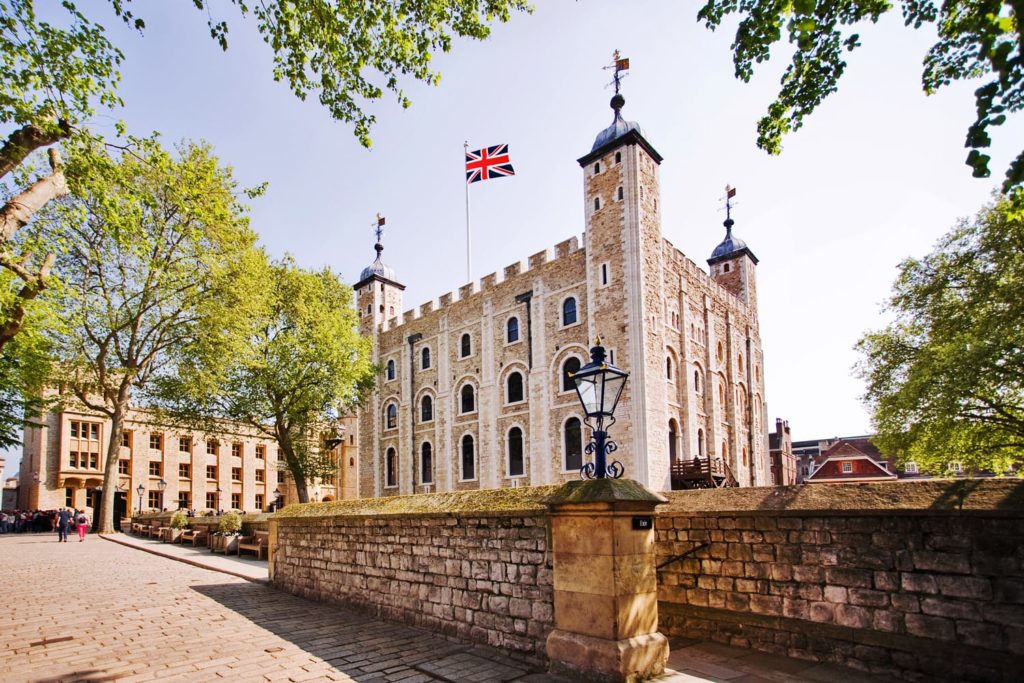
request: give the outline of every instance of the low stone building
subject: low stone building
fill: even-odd
[[[403,313],[403,289],[395,270],[382,261],[383,244],[376,243],[377,257],[355,285],[361,332],[373,338],[374,360],[386,370],[359,413],[357,492],[360,497],[558,483],[579,477],[588,435],[570,376],[587,361],[590,341],[600,335],[613,364],[631,373],[610,432],[627,475],[658,491],[672,488],[676,463],[713,462],[724,480],[746,486],[771,484],[762,353],[757,309],[756,256],[733,232],[733,218],[725,220],[726,235],[708,259],[709,274],[661,235],[660,156],[635,123],[622,118],[624,99],[618,94],[611,100],[615,118],[578,162],[582,170],[585,229],[582,244],[575,236],[529,258]]]

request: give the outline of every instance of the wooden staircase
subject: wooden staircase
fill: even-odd
[[[671,486],[672,490],[736,487],[738,483],[728,465],[720,459],[695,458],[691,460],[676,460],[671,467]]]

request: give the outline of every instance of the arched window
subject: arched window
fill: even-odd
[[[581,362],[578,357],[573,356],[566,359],[562,366],[561,387],[562,392],[569,392],[575,390],[575,383],[571,376],[580,370]]]
[[[464,414],[474,412],[475,408],[475,398],[473,385],[467,384],[462,387],[460,394],[460,412]]]
[[[621,186],[617,188],[617,199],[621,201],[624,197],[624,193],[623,186],[622,188]]]
[[[700,394],[702,391],[702,374],[700,368],[695,368],[693,377],[694,379],[694,387],[695,393]]]
[[[704,433],[702,429],[698,429],[697,436],[697,448],[699,457],[703,457],[705,454],[705,444]]]
[[[424,395],[421,400],[421,422],[429,422],[433,420],[433,412],[432,397],[429,395]]]
[[[523,437],[522,431],[519,427],[513,427],[508,434],[508,476],[520,476],[524,474]]]
[[[722,343],[718,341],[717,346],[717,360],[720,362],[724,360],[724,352]]]
[[[722,460],[726,460],[728,452],[727,445],[724,441],[721,447],[721,454],[720,456]]]
[[[507,403],[514,403],[524,401],[524,391],[522,374],[518,372],[511,372],[507,379],[507,390],[506,395]]]
[[[394,316],[395,314],[395,310],[393,306],[389,306],[389,314],[390,316]]]
[[[719,394],[720,402],[724,405],[726,400],[725,389],[725,384],[724,379],[720,377],[719,380]]]
[[[577,323],[577,303],[575,297],[569,297],[562,303],[562,325],[565,326]]]
[[[512,317],[507,320],[506,341],[508,343],[513,343],[519,341],[519,321],[517,317]]]
[[[564,428],[565,471],[576,471],[582,468],[583,462],[582,433],[582,425],[579,418],[573,417],[566,421]]]
[[[671,356],[666,356],[666,377],[670,382],[673,378],[673,367],[672,360]]]
[[[386,418],[385,423],[387,429],[393,429],[397,427],[397,405],[391,402],[386,408]]]
[[[600,173],[600,164],[599,162],[594,164],[594,173],[596,174]]]
[[[426,484],[432,483],[432,473],[433,469],[432,462],[432,447],[430,442],[423,442],[421,449],[421,483]]]
[[[461,444],[461,480],[470,480],[475,479],[475,464],[474,443],[472,435],[467,434],[463,436]]]
[[[396,375],[396,365],[394,360],[390,359],[387,363],[386,370],[386,374],[387,380],[394,380]]]
[[[460,357],[467,357],[471,355],[472,351],[472,346],[471,337],[469,333],[464,333],[461,338],[460,347]]]
[[[421,351],[421,369],[429,369],[431,366],[431,353],[429,347],[424,347]]]
[[[746,447],[745,446],[742,450],[742,459],[744,467],[749,465],[748,455],[748,452]]]
[[[668,435],[669,441],[669,450],[670,462],[674,462],[677,458],[678,426],[676,420],[670,418],[669,425],[669,431]]]
[[[745,372],[744,371],[744,361],[742,353],[740,353],[737,358],[738,366],[738,371],[741,373]]]
[[[388,448],[386,452],[385,463],[385,486],[390,487],[397,486],[397,454],[394,448]]]
[[[616,152],[615,157],[615,163],[617,164],[621,163],[621,152]]]

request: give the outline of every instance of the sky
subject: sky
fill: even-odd
[[[517,176],[472,185],[473,277],[477,279],[584,230],[583,181],[576,159],[589,152],[597,133],[612,122],[608,65],[616,48],[632,65],[623,85],[624,117],[639,122],[646,138],[664,158],[660,171],[663,234],[701,266],[724,235],[720,200],[726,183],[738,188],[734,230],[756,255],[768,419],[788,419],[795,440],[869,433],[872,425],[862,402],[863,383],[852,374],[857,339],[884,324],[883,304],[903,258],[924,255],[958,219],[973,215],[987,202],[1024,135],[1024,120],[1012,120],[994,135],[992,179],[973,179],[965,163],[964,136],[974,114],[973,83],[959,83],[927,97],[920,86],[922,59],[935,38],[932,29],[907,30],[896,13],[860,30],[863,47],[852,54],[838,90],[785,143],[781,156],[770,156],[756,147],[756,124],[775,95],[789,53],[782,47],[748,84],[735,79],[730,48],[735,22],[712,33],[695,19],[699,4],[662,0],[539,2],[533,15],[518,14],[484,41],[455,40],[451,51],[433,62],[443,76],[438,87],[402,82],[414,105],[404,110],[388,97],[368,107],[377,117],[371,150],[360,146],[349,125],[332,120],[313,95],[303,102],[272,78],[272,56],[251,17],[241,18],[229,3],[214,3],[215,18],[229,21],[229,49],[224,53],[209,37],[205,16],[187,4],[139,0],[132,10],[148,25],[142,36],[99,14],[124,56],[121,109],[100,113],[89,123],[110,136],[120,118],[135,135],[158,130],[168,144],[185,139],[208,141],[244,187],[269,182],[267,194],[250,202],[252,226],[271,255],[291,254],[305,268],[329,267],[351,284],[374,258],[372,225],[378,212],[387,217],[384,258],[405,286],[405,311],[466,284],[464,141],[473,149],[507,142]],[[13,473],[21,453],[10,453],[5,477]]]

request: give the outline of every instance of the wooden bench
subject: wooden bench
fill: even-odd
[[[193,547],[197,545],[201,542],[206,542],[208,534],[208,530],[201,528],[188,528],[181,534],[180,538],[182,545],[187,541],[192,543]]]
[[[264,555],[268,554],[269,536],[269,532],[265,531],[256,531],[254,535],[250,536],[241,537],[237,545],[237,554],[240,556],[243,550],[253,552],[257,555],[257,559],[263,559]]]

